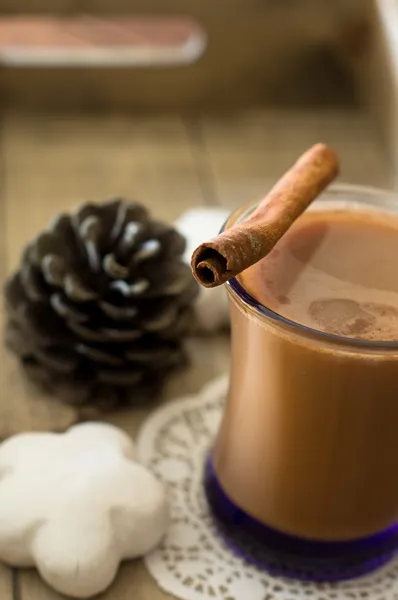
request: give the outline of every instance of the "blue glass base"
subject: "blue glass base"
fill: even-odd
[[[218,529],[224,539],[233,552],[253,564],[270,572],[275,575],[310,581],[325,582],[333,582],[355,578],[369,573],[385,564],[398,552],[398,523],[387,530],[371,537],[347,542],[326,542],[310,541],[283,534],[265,525],[249,515],[232,502],[222,489],[210,456],[205,467],[204,485],[207,498]]]

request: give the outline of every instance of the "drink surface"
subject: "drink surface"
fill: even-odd
[[[268,308],[291,321],[325,332],[350,338],[375,341],[398,341],[398,215],[341,202],[330,204],[309,210],[299,218],[267,257],[241,274],[240,282],[251,295]]]

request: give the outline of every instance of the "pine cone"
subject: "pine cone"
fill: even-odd
[[[117,199],[103,204],[84,204],[74,215],[62,214],[24,250],[20,270],[6,283],[5,292],[8,313],[7,344],[20,358],[26,370],[32,377],[69,404],[96,406],[102,410],[152,397],[159,391],[167,374],[185,362],[181,339],[188,334],[193,323],[193,301],[199,289],[182,257],[185,246],[185,239],[171,227],[151,218],[144,206]]]

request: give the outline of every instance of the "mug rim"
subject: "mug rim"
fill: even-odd
[[[232,296],[237,296],[242,303],[251,310],[253,310],[262,318],[266,317],[278,325],[282,325],[295,332],[301,334],[305,337],[314,338],[320,341],[336,344],[348,348],[354,348],[364,350],[398,351],[398,340],[386,341],[357,339],[322,331],[302,324],[283,316],[269,308],[264,304],[255,299],[239,282],[236,276],[225,283],[227,290]],[[362,194],[368,196],[379,197],[383,197],[387,200],[394,201],[398,215],[398,194],[392,190],[383,189],[372,186],[339,183],[329,186],[321,196],[331,193],[335,193]],[[227,225],[230,220],[242,207],[233,210],[219,232],[225,231]],[[253,208],[259,203],[252,203]],[[377,208],[377,204],[373,207]]]

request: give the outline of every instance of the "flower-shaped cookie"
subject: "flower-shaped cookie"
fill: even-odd
[[[0,445],[0,560],[15,566],[36,566],[44,579],[61,593],[81,598],[96,594],[108,587],[116,575],[121,560],[135,558],[148,552],[160,541],[168,525],[168,509],[165,491],[160,482],[146,469],[136,462],[134,445],[128,436],[115,427],[104,424],[87,423],[73,427],[64,434],[42,433],[25,433],[16,435]]]

